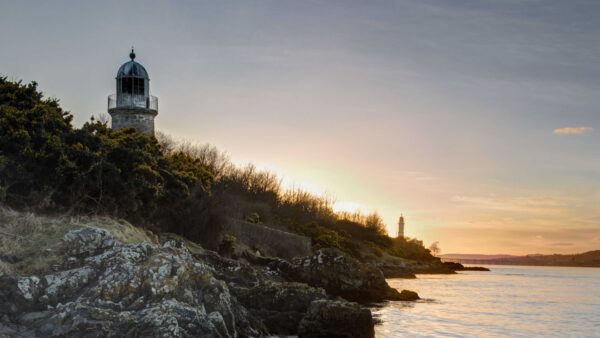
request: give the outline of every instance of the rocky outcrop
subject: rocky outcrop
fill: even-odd
[[[232,290],[238,299],[250,312],[264,323],[270,333],[285,335],[296,334],[300,322],[304,317],[311,303],[315,300],[329,298],[323,289],[311,287],[305,284],[297,283],[283,283],[270,282],[251,288],[233,288]]]
[[[60,337],[133,336],[161,337],[208,336],[221,337],[256,336],[265,332],[261,325],[252,322],[252,318],[230,293],[226,283],[215,278],[213,268],[194,259],[186,247],[179,247],[172,241],[159,245],[147,243],[125,245],[114,239],[105,230],[92,228],[71,231],[64,236],[64,250],[67,256],[62,265],[55,272],[42,276],[33,276],[17,278],[5,275],[0,277],[3,291],[0,296],[4,332],[11,331],[11,335],[18,336]]]
[[[320,287],[326,290],[329,294],[360,303],[379,302],[387,300],[408,300],[399,292],[388,285],[381,271],[373,266],[362,264],[355,259],[346,255],[337,249],[329,248],[318,250],[314,255],[295,259],[288,265],[286,261],[276,266],[289,280],[305,283],[315,287]]]
[[[402,278],[413,279],[417,277],[414,272],[407,268],[405,264],[396,264],[384,262],[379,262],[371,264],[377,269],[381,270],[385,278]]]
[[[444,264],[438,261],[428,262],[419,262],[415,261],[410,264],[407,264],[407,270],[415,274],[456,274],[455,270],[451,267]]]
[[[86,227],[67,232],[58,246],[62,259],[46,273],[26,276],[17,276],[0,273],[0,336],[23,337],[255,337],[272,334],[291,335],[302,329],[302,336],[310,337],[322,331],[345,337],[372,337],[373,326],[370,311],[357,304],[341,300],[333,301],[324,289],[300,283],[288,282],[281,270],[274,269],[267,264],[253,265],[237,260],[228,259],[175,236],[165,236],[159,241],[124,244],[102,228]],[[343,284],[347,293],[358,289],[349,287],[352,283],[378,285],[381,281],[345,274]],[[321,253],[321,259],[328,262],[336,257]],[[298,267],[282,260],[277,260],[280,266]],[[355,268],[354,263],[343,261],[347,268]]]
[[[465,267],[463,264],[455,262],[444,262],[443,265],[448,268],[454,271],[490,271],[488,268],[476,266]]]
[[[477,266],[470,266],[468,267],[464,267],[460,270],[456,270],[459,271],[490,271],[490,269],[485,267]]]
[[[373,319],[370,311],[365,309],[360,308],[357,304],[337,301],[323,300],[316,300],[311,303],[307,313],[300,323],[298,330],[298,336],[302,338],[338,337],[359,338],[369,338],[374,336],[373,323]]]

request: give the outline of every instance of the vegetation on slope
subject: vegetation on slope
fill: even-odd
[[[311,237],[316,248],[335,247],[359,259],[364,259],[365,248],[373,256],[391,255],[420,260],[436,260],[419,240],[393,239],[387,236],[383,222],[376,213],[370,215],[335,213],[330,199],[295,189],[284,190],[275,174],[258,170],[252,165],[242,167],[234,166],[225,154],[210,146],[196,146],[186,143],[179,143],[159,134],[159,139],[129,130],[113,131],[103,122],[92,119],[80,128],[73,127],[71,115],[60,108],[57,100],[43,98],[35,83],[25,84],[0,78],[0,202],[13,208],[56,213],[115,216],[157,231],[176,233],[197,242],[210,249],[217,249],[222,227],[228,217],[272,225],[276,224],[298,233]]]

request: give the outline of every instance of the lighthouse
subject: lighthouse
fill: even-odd
[[[150,81],[147,70],[139,63],[135,61],[136,55],[132,47],[131,53],[129,54],[130,60],[122,65],[117,72],[116,81],[116,93],[108,96],[108,112],[111,117],[112,123],[112,129],[116,130],[126,128],[132,128],[140,132],[154,135],[154,120],[158,112],[158,101],[157,97],[150,95],[149,81]]]
[[[404,238],[404,232],[405,224],[404,220],[403,215],[401,215],[398,222],[398,238]]]

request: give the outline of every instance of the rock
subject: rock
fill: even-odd
[[[408,290],[403,290],[400,292],[399,299],[397,300],[408,301],[415,301],[420,299],[420,298],[416,292]]]
[[[489,269],[482,267],[464,267],[461,263],[453,262],[430,262],[428,263],[421,262],[415,263],[408,268],[415,273],[420,274],[454,274],[458,271],[489,271]]]
[[[443,266],[451,270],[456,271],[491,271],[487,268],[474,266],[476,267],[466,267],[462,264],[457,262],[445,262],[444,261]]]
[[[315,288],[299,283],[280,283],[269,282],[252,288],[234,288],[233,291],[240,302],[249,310],[251,314],[262,320],[270,334],[287,335],[295,334],[301,319],[303,318],[311,303],[315,300],[329,298],[322,288]]]
[[[413,262],[407,265],[407,269],[411,272],[415,274],[456,274],[455,270],[450,266],[440,262],[441,261],[436,261],[424,262],[420,261],[418,262]]]
[[[19,260],[17,256],[13,255],[8,255],[0,254],[0,261],[13,264],[18,262]]]
[[[408,268],[403,264],[394,264],[382,262],[383,263],[379,263],[371,264],[376,268],[381,270],[385,278],[400,278],[413,279],[417,276]]]
[[[464,267],[463,265],[463,269],[458,271],[490,271],[490,269],[485,267],[474,266],[470,267]]]
[[[298,331],[298,337],[303,338],[332,337],[367,338],[374,337],[374,329],[372,316],[370,311],[355,303],[326,300],[317,300],[312,302],[306,314],[299,324]]]
[[[80,258],[74,268],[58,271],[41,277],[35,276],[16,278],[9,276],[0,276],[0,314],[8,316],[8,328],[15,332],[12,336],[57,337],[61,336],[78,337],[122,336],[127,337],[179,337],[198,336],[219,337],[258,336],[266,332],[261,323],[253,320],[247,311],[230,292],[226,282],[216,278],[214,267],[195,259],[185,246],[170,242],[159,245],[144,243],[125,245],[116,240],[106,230],[91,228],[70,231],[64,238],[65,252]],[[64,257],[69,263],[61,266],[76,264],[68,257]]]
[[[298,282],[306,283],[312,286],[324,288],[329,294],[342,297],[348,300],[361,303],[376,302],[387,300],[401,300],[402,298],[399,292],[388,285],[381,271],[373,266],[364,264],[334,248],[320,249],[312,256],[294,259],[290,265],[282,264],[277,266],[288,279]]]
[[[364,266],[336,250],[321,250],[315,255],[291,262],[279,259],[260,257],[236,260],[225,258],[174,235],[161,237],[161,241],[128,244],[118,241],[109,231],[99,228],[88,227],[69,231],[52,249],[57,258],[51,262],[52,269],[40,269],[45,275],[14,276],[9,273],[0,273],[0,336],[21,337],[239,337],[258,337],[270,334],[296,335],[301,326],[304,337],[335,335],[353,337],[372,337],[373,325],[370,311],[341,299],[333,302],[332,295],[365,301],[402,298],[402,294],[389,287],[378,269]]]
[[[88,228],[73,230],[64,235],[63,241],[65,245],[66,252],[70,255],[77,256],[85,256],[94,254],[110,248],[119,243],[116,239],[113,238],[107,230],[93,227],[88,227]]]

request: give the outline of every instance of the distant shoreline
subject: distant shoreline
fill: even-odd
[[[573,265],[552,265],[530,264],[516,263],[494,262],[482,262],[478,261],[477,263],[463,262],[461,264],[477,265],[481,265],[485,266],[487,265],[502,266],[511,266],[534,267],[554,267],[575,268],[600,268],[600,266],[595,266]]]
[[[562,255],[558,254],[552,255],[539,255],[517,256],[507,256],[495,258],[490,258],[486,259],[485,255],[475,255],[447,254],[440,257],[444,262],[455,262],[463,264],[494,265],[510,265],[533,266],[573,267],[587,267],[596,268],[600,267],[600,249],[579,254],[569,255]]]

